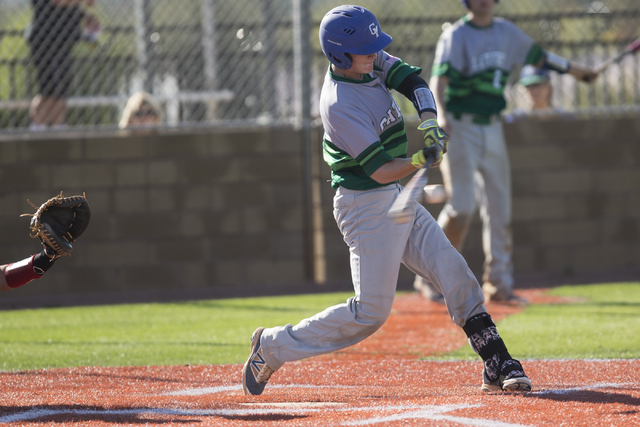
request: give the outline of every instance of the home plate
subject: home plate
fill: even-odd
[[[275,403],[239,403],[244,406],[261,407],[275,407],[298,408],[317,408],[328,407],[345,406],[347,403],[339,402],[279,402]]]

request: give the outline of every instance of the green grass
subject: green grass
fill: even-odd
[[[251,333],[258,326],[274,326],[297,322],[351,297],[349,292],[311,295],[215,300],[161,304],[136,304],[26,310],[0,311],[0,369],[10,371],[56,367],[203,364],[219,364],[240,363],[245,360]],[[529,306],[524,312],[499,321],[498,328],[514,357],[526,359],[621,358],[640,358],[640,283],[559,287],[551,291],[553,295],[575,297],[578,301],[572,303]],[[467,345],[460,349],[441,358],[479,360]]]
[[[640,358],[640,283],[617,283],[579,286],[566,286],[555,288],[549,293],[556,296],[573,297],[578,301],[564,304],[534,305],[530,306],[522,313],[506,318],[498,323],[498,329],[513,357],[525,359],[563,359]],[[448,359],[478,359],[469,346],[444,356]]]
[[[162,304],[136,304],[0,311],[0,369],[7,371],[59,367],[84,366],[129,366],[189,364],[223,364],[243,362],[246,357],[251,334],[257,326],[273,326],[295,323],[328,307],[345,301],[352,294],[344,293],[314,295],[215,300]]]

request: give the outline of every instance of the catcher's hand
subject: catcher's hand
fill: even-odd
[[[54,252],[56,257],[70,255],[73,249],[73,243],[86,229],[89,223],[91,214],[88,202],[84,195],[77,195],[63,198],[62,193],[48,200],[39,207],[30,202],[37,211],[33,214],[25,214],[21,216],[32,216],[30,223],[31,237],[40,239],[46,248]]]

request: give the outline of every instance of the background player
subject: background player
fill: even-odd
[[[286,362],[331,352],[356,344],[371,335],[384,324],[391,311],[401,262],[417,274],[427,277],[447,296],[447,306],[452,320],[464,330],[472,347],[485,360],[482,390],[531,390],[531,384],[519,362],[511,358],[484,305],[481,289],[461,255],[451,245],[434,219],[423,206],[415,202],[412,221],[396,225],[387,214],[401,188],[397,181],[424,166],[427,158],[433,157],[435,164],[441,160],[448,139],[436,122],[436,105],[426,82],[418,76],[421,69],[409,65],[382,50],[392,42],[391,37],[382,31],[375,16],[361,6],[339,6],[326,14],[320,25],[320,41],[324,53],[331,63],[324,82],[319,105],[325,133],[323,144],[324,158],[331,167],[332,185],[336,190],[334,201],[334,217],[350,250],[352,278],[355,296],[295,325],[257,329],[252,336],[250,356],[243,368],[243,387],[246,394],[261,394],[270,376]],[[425,148],[406,159],[407,139],[402,114],[390,91],[392,87],[412,100],[423,122],[418,128],[424,131]]]
[[[496,0],[462,0],[463,5],[469,9],[468,14],[456,22],[441,35],[437,46],[430,85],[434,93],[440,114],[440,125],[451,137],[451,146],[443,161],[441,169],[448,199],[438,218],[438,222],[455,248],[461,251],[472,218],[478,202],[483,225],[482,235],[485,258],[482,289],[488,302],[523,303],[527,302],[513,294],[510,167],[500,114],[506,105],[503,93],[510,71],[521,64],[532,64],[562,73],[568,73],[580,81],[592,82],[597,76],[595,71],[545,51],[509,20],[492,17]],[[421,277],[417,277],[414,286],[433,299],[437,298],[437,290]]]

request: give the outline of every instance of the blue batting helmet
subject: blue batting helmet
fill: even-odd
[[[333,9],[326,14],[320,23],[319,35],[322,51],[334,66],[340,69],[350,69],[353,63],[347,54],[369,55],[383,49],[391,43],[392,37],[382,31],[376,17],[369,11],[361,6],[349,5],[343,5]]]
[[[468,4],[468,0],[461,0],[461,4],[462,3],[464,7],[468,9],[469,8]],[[495,0],[496,3],[500,2],[498,1],[500,0]]]

